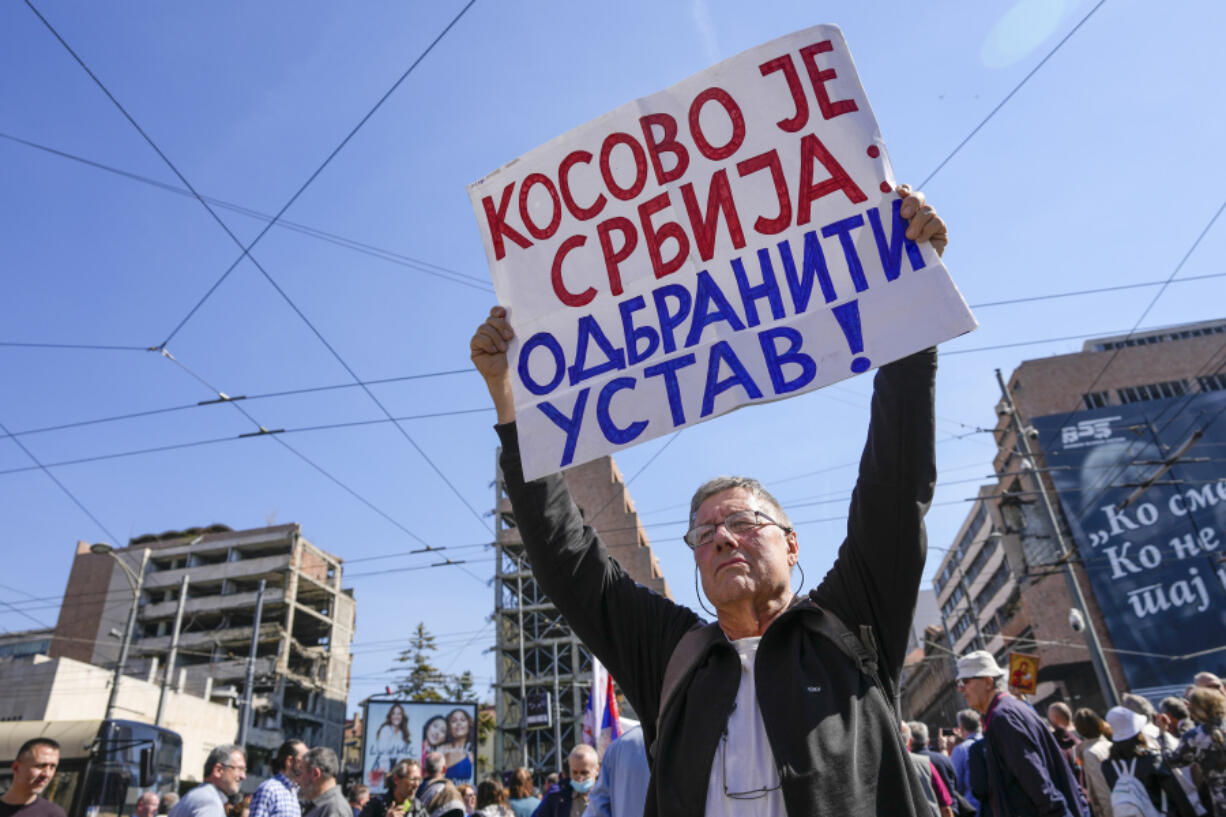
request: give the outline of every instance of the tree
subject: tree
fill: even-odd
[[[448,699],[446,680],[431,662],[432,655],[437,649],[434,636],[429,633],[423,623],[419,623],[410,639],[409,647],[400,653],[396,661],[411,664],[408,673],[399,680],[397,691],[403,694],[411,701],[442,701]]]

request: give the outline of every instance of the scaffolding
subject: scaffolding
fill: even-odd
[[[533,577],[499,470],[496,482],[496,564],[495,573],[496,677],[496,732],[494,750],[494,767],[500,770],[522,766],[535,770],[559,771],[570,749],[581,740],[583,710],[591,682],[592,655],[573,632]],[[664,595],[670,595],[617,467],[609,456],[566,471],[567,484],[587,523],[593,526],[614,556],[635,580]],[[525,703],[543,695],[551,700],[552,724],[529,727],[525,725]]]

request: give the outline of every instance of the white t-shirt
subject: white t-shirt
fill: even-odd
[[[787,817],[777,769],[757,701],[754,671],[754,661],[761,637],[753,637],[730,641],[740,657],[741,675],[734,705],[713,761],[708,787],[705,817],[741,817],[748,814],[757,817]],[[742,793],[742,797],[728,797],[724,785],[729,793]],[[754,798],[753,793],[771,789]]]

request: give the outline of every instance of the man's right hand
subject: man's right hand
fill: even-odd
[[[514,401],[510,384],[509,370],[506,352],[514,333],[507,319],[507,310],[499,305],[490,309],[489,317],[476,330],[470,342],[470,356],[476,369],[483,378],[495,406],[499,423],[507,423],[515,420]]]

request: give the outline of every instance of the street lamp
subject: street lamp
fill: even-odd
[[[126,662],[133,632],[135,628],[140,598],[145,572],[151,551],[147,548],[143,549],[139,571],[134,572],[123,559],[116,554],[112,545],[104,543],[96,543],[90,546],[91,553],[109,555],[121,568],[133,593],[133,598],[124,634],[104,717],[107,721],[111,718],[116,702],[122,670]]]

